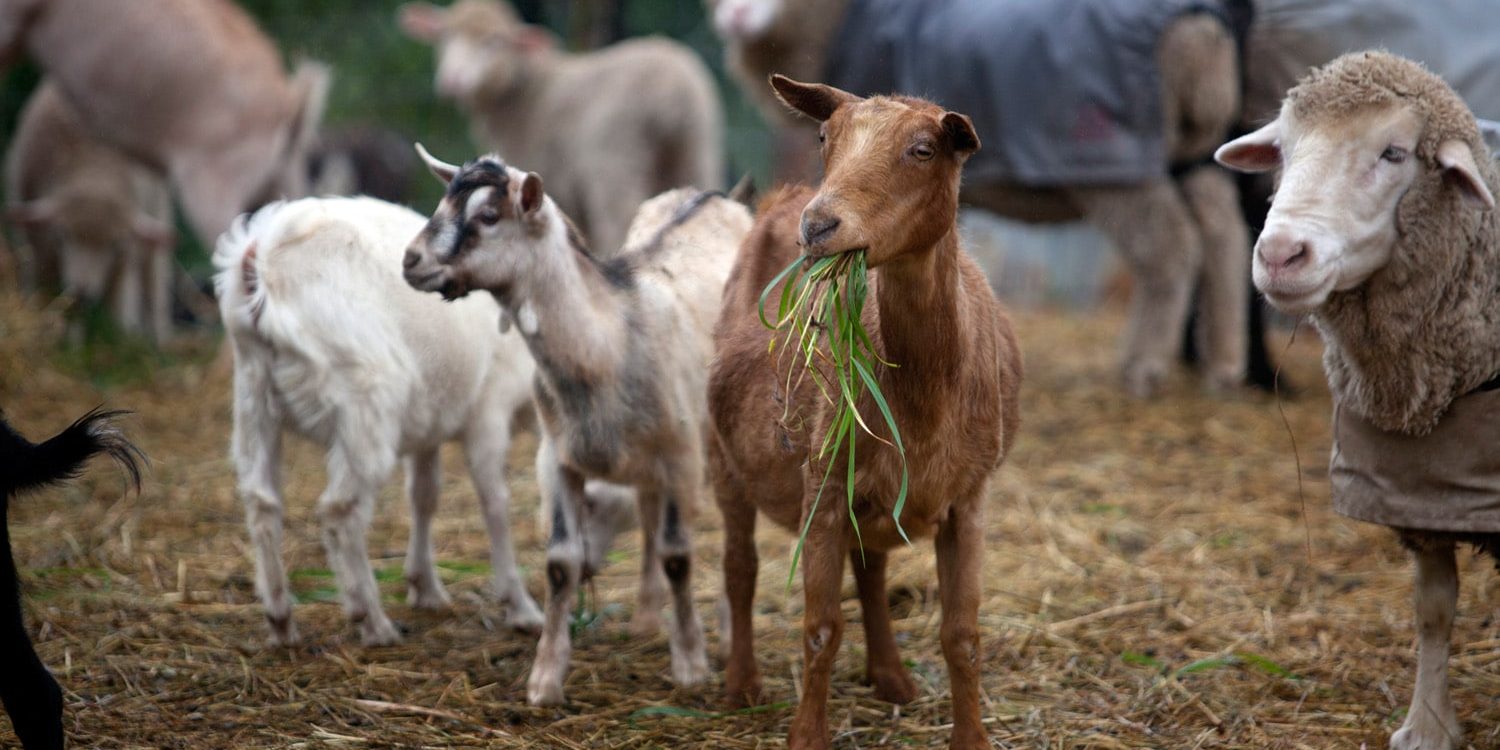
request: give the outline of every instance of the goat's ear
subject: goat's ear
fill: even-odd
[[[56,199],[44,198],[6,206],[4,216],[7,222],[19,227],[41,227],[53,221],[60,212],[61,208]]]
[[[1443,168],[1444,180],[1458,187],[1466,199],[1483,210],[1495,209],[1496,201],[1480,173],[1470,146],[1465,140],[1448,140],[1440,143],[1436,154],[1439,165]]]
[[[520,206],[524,215],[532,215],[542,208],[544,195],[542,178],[535,173],[528,172],[522,182],[520,197]]]
[[[415,149],[433,175],[446,185],[450,183],[459,171],[459,167],[439,160],[431,155],[421,143],[414,143]]]
[[[447,10],[425,2],[408,2],[398,7],[398,20],[400,28],[409,37],[420,42],[433,43],[439,41],[446,27],[447,19]]]
[[[778,98],[789,107],[819,122],[828,120],[837,108],[843,105],[861,101],[862,98],[836,88],[822,84],[798,82],[779,74],[773,74],[769,80]]]
[[[969,117],[960,113],[949,111],[942,115],[941,124],[955,152],[966,156],[979,150],[981,146],[980,140]]]
[[[131,222],[131,233],[142,242],[153,247],[164,249],[169,249],[175,246],[176,240],[176,234],[174,228],[167,223],[157,218],[144,213],[137,213]]]
[[[525,24],[520,27],[517,34],[516,43],[522,52],[531,54],[556,48],[558,44],[556,37],[548,30],[540,26]]]
[[[1222,145],[1213,156],[1218,163],[1230,169],[1242,172],[1253,173],[1265,172],[1276,168],[1281,163],[1280,130],[1279,120],[1275,120],[1253,132]]]

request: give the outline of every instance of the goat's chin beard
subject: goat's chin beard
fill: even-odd
[[[466,285],[454,279],[449,279],[444,283],[442,287],[438,290],[444,300],[450,301],[464,297],[470,292],[470,288]]]

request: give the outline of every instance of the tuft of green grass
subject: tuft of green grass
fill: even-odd
[[[862,552],[862,539],[855,511],[856,440],[859,430],[896,449],[902,464],[901,484],[892,514],[898,532],[909,545],[910,541],[899,520],[907,498],[909,477],[901,435],[874,373],[876,365],[897,367],[877,354],[861,319],[868,292],[868,271],[865,251],[853,251],[832,256],[799,258],[775,276],[759,296],[759,316],[763,326],[786,335],[772,338],[768,350],[774,354],[779,340],[791,355],[786,374],[787,409],[791,409],[790,395],[804,376],[811,377],[834,413],[816,456],[828,464],[793,552],[787,585],[791,586],[812,519],[836,462],[836,455],[841,448],[846,454],[846,501],[848,515]],[[868,392],[891,434],[890,441],[876,434],[858,412],[858,401]],[[773,320],[767,318],[767,302],[774,288],[785,280]]]

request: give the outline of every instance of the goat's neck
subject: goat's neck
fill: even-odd
[[[882,368],[898,394],[920,399],[920,394],[900,387],[904,383],[930,384],[956,374],[961,357],[960,282],[958,264],[959,248],[957,230],[953,228],[931,247],[904,255],[877,268],[874,296],[878,305],[883,356],[899,367]]]
[[[532,275],[513,291],[496,297],[521,330],[543,376],[555,382],[595,383],[612,376],[623,359],[629,338],[626,317],[630,306],[623,293],[606,278],[597,261],[569,242],[568,231],[557,208],[549,204],[549,224]]]
[[[483,89],[469,106],[483,115],[483,122],[480,128],[499,149],[502,156],[508,159],[521,159],[524,153],[532,150],[537,140],[535,133],[538,129],[550,127],[552,123],[538,121],[535,114],[558,72],[575,55],[558,51],[544,51],[524,61],[513,82],[505,89]]]

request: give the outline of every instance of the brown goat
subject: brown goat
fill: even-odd
[[[837,89],[773,76],[772,85],[787,105],[823,123],[825,178],[820,189],[793,186],[768,197],[732,269],[715,335],[717,355],[710,374],[709,399],[715,432],[711,455],[716,494],[725,522],[725,582],[730,614],[726,686],[731,704],[756,700],[760,683],[751,642],[751,610],[758,564],[753,537],[757,509],[785,528],[799,529],[812,513],[828,465],[815,454],[834,412],[807,377],[783,395],[779,369],[766,356],[769,333],[759,322],[756,309],[761,290],[798,255],[826,256],[864,248],[872,274],[863,320],[878,354],[898,367],[877,367],[877,379],[902,434],[910,475],[910,494],[899,523],[910,536],[935,536],[943,617],[941,637],[953,691],[953,748],[987,747],[980,718],[977,616],[987,480],[1009,451],[1017,428],[1021,359],[1012,327],[978,266],[961,248],[955,224],[961,166],[980,145],[968,118],[922,100],[903,97],[860,98]],[[849,522],[843,471],[831,472],[807,529],[802,571],[805,592],[803,693],[788,739],[791,749],[828,747],[826,708],[830,674],[842,631],[840,596],[844,557],[851,557],[863,610],[868,649],[867,675],[880,698],[900,703],[916,698],[917,688],[902,665],[893,636],[885,591],[887,551],[903,542],[892,514],[902,476],[897,450],[867,434],[858,436],[855,511],[863,545],[859,549]],[[868,395],[858,403],[865,424],[885,424]]]

